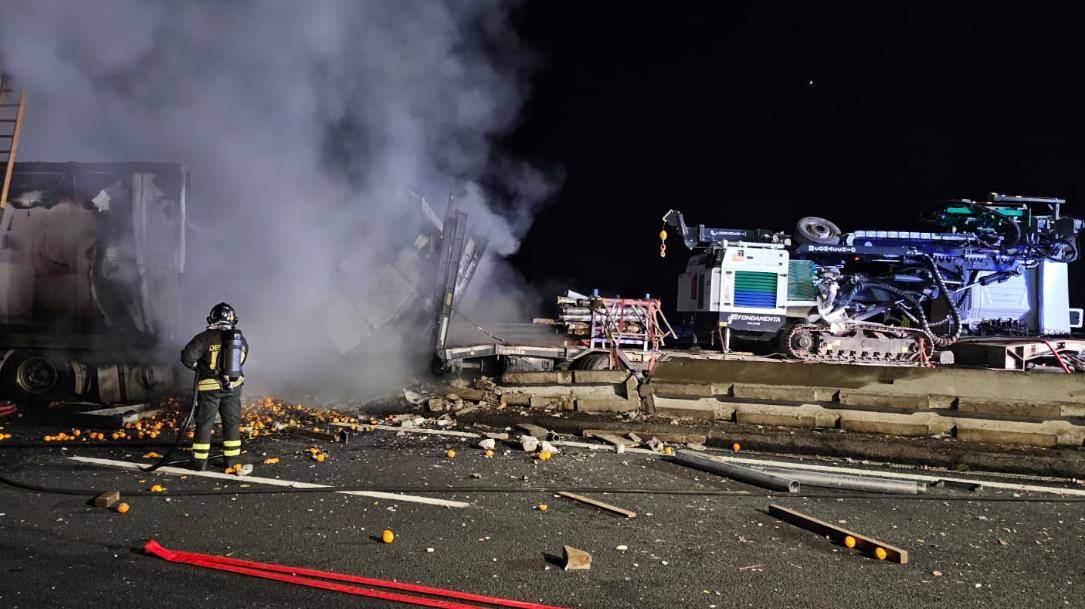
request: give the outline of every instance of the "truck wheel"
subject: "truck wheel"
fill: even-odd
[[[579,359],[576,363],[574,367],[581,370],[608,370],[610,367],[610,357],[608,353],[591,353]]]
[[[796,241],[800,243],[809,243],[821,245],[835,245],[839,243],[841,235],[839,227],[830,221],[823,218],[810,216],[806,217],[800,219],[796,226]]]
[[[29,352],[15,352],[4,361],[0,374],[0,385],[5,395],[18,402],[44,402],[70,398],[74,390],[74,377],[69,363],[66,359],[53,354]]]

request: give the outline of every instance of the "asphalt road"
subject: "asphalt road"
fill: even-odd
[[[87,490],[80,494],[29,492],[0,484],[0,602],[6,609],[56,607],[392,607],[401,605],[168,563],[135,550],[152,537],[167,547],[435,586],[568,607],[797,607],[882,606],[1033,607],[1085,607],[1085,503],[988,503],[954,500],[966,494],[940,490],[945,500],[784,498],[671,495],[593,495],[639,513],[629,520],[545,492],[512,492],[526,486],[760,490],[662,461],[653,456],[568,450],[543,463],[509,447],[488,459],[466,439],[373,432],[361,435],[346,445],[326,444],[328,460],[317,464],[302,452],[312,441],[267,437],[246,445],[246,459],[257,464],[254,475],[353,487],[502,487],[511,492],[460,492],[429,495],[471,502],[470,508],[448,508],[330,493],[233,494],[259,485],[124,471],[73,463],[65,457],[77,450],[0,448],[0,475],[33,484]],[[908,549],[910,565],[879,562],[766,514],[772,501]],[[156,483],[168,488],[163,495],[125,497],[132,509],[124,515],[87,504],[99,490],[140,491]],[[594,561],[589,571],[563,571],[556,563],[565,543],[589,551]],[[144,450],[79,448],[79,455],[138,460]],[[386,545],[377,538],[385,528],[395,531],[396,542]],[[183,496],[183,491],[217,491],[217,496]],[[280,456],[278,465],[260,465],[265,456]],[[983,490],[981,496],[1010,496]]]

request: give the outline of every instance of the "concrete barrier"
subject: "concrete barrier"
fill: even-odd
[[[735,422],[740,424],[797,427],[812,429],[820,427],[836,427],[840,416],[834,412],[819,405],[807,404],[796,406],[740,403],[731,403],[735,410]]]
[[[626,370],[573,370],[573,382],[577,384],[621,384],[626,382],[632,375]]]
[[[846,410],[839,410],[840,422],[840,428],[844,430],[859,433],[869,433],[902,436],[925,436],[952,432],[955,424],[953,419],[928,412],[904,414],[898,413],[877,412]]]
[[[659,416],[705,420],[711,421],[718,420],[732,421],[735,410],[732,405],[714,398],[702,398],[691,400],[667,398],[651,395],[644,400],[648,413]]]
[[[816,402],[826,402],[833,401],[837,392],[834,388],[818,387],[811,386],[734,383],[731,389],[731,396],[736,399],[774,400],[805,403]]]
[[[1080,447],[1085,441],[1085,426],[1079,426],[1066,421],[1049,421],[1038,423],[1011,421],[970,419],[957,419],[956,436],[963,441],[1002,444],[1020,444],[1043,447],[1064,446]]]

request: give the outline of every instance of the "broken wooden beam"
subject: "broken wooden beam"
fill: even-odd
[[[600,501],[565,491],[561,491],[557,494],[564,497],[602,509],[629,518],[636,518],[636,512],[628,510]]]
[[[120,501],[120,492],[115,490],[111,491],[107,491],[100,494],[94,499],[94,506],[98,508],[111,508]]]
[[[547,429],[537,425],[529,423],[517,424],[517,428],[530,436],[542,440],[547,439],[549,432]]]
[[[591,557],[589,553],[571,546],[565,545],[563,549],[564,570],[585,570],[590,569],[591,561]]]
[[[908,555],[907,551],[877,540],[843,528],[836,525],[778,505],[771,504],[767,507],[769,514],[787,522],[832,539],[836,542],[849,547],[854,547],[880,560],[889,560],[903,565],[908,563]],[[849,546],[848,539],[852,540]]]
[[[622,430],[588,429],[580,433],[584,437],[598,437],[603,434],[618,436],[627,436],[638,444],[642,442],[646,438],[655,438],[662,442],[688,444],[686,443],[704,444],[706,440],[706,436],[697,434],[688,434],[664,432],[657,433],[643,432],[629,432]]]

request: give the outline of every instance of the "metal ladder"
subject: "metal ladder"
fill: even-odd
[[[7,203],[14,165],[16,152],[24,115],[25,99],[25,91],[18,91],[17,101],[11,101],[16,90],[11,76],[5,73],[0,76],[0,161],[4,167],[4,174],[2,188],[0,192],[0,217]]]

